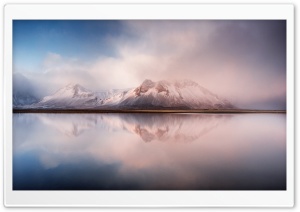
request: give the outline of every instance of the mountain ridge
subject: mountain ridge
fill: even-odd
[[[155,82],[149,79],[145,79],[140,85],[134,88],[124,89],[114,89],[110,91],[94,92],[85,88],[78,84],[72,83],[60,89],[53,94],[45,97],[37,103],[27,106],[30,108],[38,108],[61,109],[59,108],[70,109],[188,109],[231,109],[236,108],[230,102],[225,99],[220,97],[192,80],[179,80],[172,82],[162,80]]]

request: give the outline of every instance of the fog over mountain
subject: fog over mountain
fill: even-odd
[[[41,96],[36,89],[29,80],[21,74],[14,74],[13,77],[13,106],[17,106],[28,105],[35,103],[37,103],[41,97]]]
[[[154,82],[158,82],[164,79],[170,82],[180,79],[191,79],[208,90],[226,99],[239,108],[260,109],[286,109],[286,22],[282,20],[133,20],[111,21],[107,20],[93,21],[59,20],[47,21],[15,20],[13,26],[13,73],[24,76],[38,94],[32,93],[32,88],[23,88],[21,84],[27,84],[20,81],[14,85],[14,95],[21,98],[15,98],[14,103],[21,105],[26,102],[31,103],[35,102],[36,97],[40,98],[51,95],[59,89],[71,83],[78,84],[93,91],[108,91],[131,88],[137,88],[146,79],[150,79]]]

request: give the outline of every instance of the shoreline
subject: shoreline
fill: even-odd
[[[150,110],[146,109],[114,109],[116,110],[110,109],[13,109],[13,113],[279,113],[286,114],[286,110],[249,110],[245,109],[225,110],[186,110],[158,109],[154,110],[154,109]]]

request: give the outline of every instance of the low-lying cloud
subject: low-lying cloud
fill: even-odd
[[[286,25],[285,21],[180,21],[122,21],[123,33],[117,36],[112,36],[106,39],[114,55],[107,56],[103,55],[94,59],[73,58],[54,52],[49,52],[41,63],[41,72],[24,72],[23,74],[44,93],[48,94],[71,82],[79,83],[92,90],[99,90],[117,88],[126,88],[138,86],[146,78],[154,80],[171,80],[187,78],[195,81],[215,93],[227,99],[238,106],[245,108],[270,109],[285,109],[286,87]]]

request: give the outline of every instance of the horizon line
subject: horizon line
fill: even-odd
[[[286,110],[267,110],[245,109],[193,109],[187,110],[181,109],[74,109],[64,109],[60,108],[54,109],[55,108],[47,109],[18,109],[14,108],[12,112],[15,113],[286,113]]]

